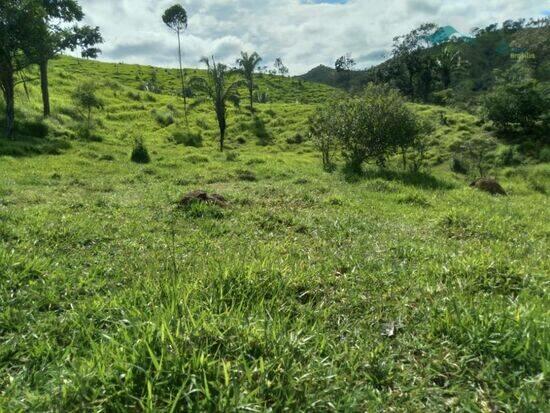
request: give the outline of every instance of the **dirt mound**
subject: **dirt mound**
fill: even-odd
[[[470,186],[491,194],[492,195],[502,195],[506,196],[507,194],[503,188],[495,179],[491,178],[480,178],[471,183]]]
[[[201,190],[197,190],[188,193],[183,196],[178,203],[181,206],[187,206],[193,203],[198,202],[213,204],[217,205],[222,207],[227,206],[228,202],[226,198],[221,195],[213,193],[209,194],[205,191]]]

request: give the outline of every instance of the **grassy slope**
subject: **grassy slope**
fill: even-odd
[[[540,192],[550,180],[547,166],[515,168],[500,173],[510,197],[492,197],[469,189],[463,179],[448,173],[448,144],[461,133],[482,133],[472,116],[446,109],[451,124],[436,131],[438,146],[432,150],[433,176],[420,176],[371,170],[363,181],[346,182],[340,173],[325,174],[310,144],[288,145],[284,139],[304,132],[314,103],[325,100],[333,91],[318,85],[304,84],[305,93],[291,80],[271,79],[273,103],[258,106],[263,125],[252,125],[246,112],[230,112],[229,145],[239,158],[232,162],[216,150],[214,119],[209,107],[201,106],[191,114],[191,127],[205,136],[204,148],[186,148],[166,141],[171,132],[183,128],[182,104],[173,97],[162,95],[135,100],[137,66],[121,66],[117,77],[113,65],[62,59],[52,66],[53,103],[56,111],[48,140],[22,139],[16,143],[0,143],[0,410],[168,410],[185,406],[203,410],[264,409],[364,411],[388,410],[409,411],[542,411],[547,400],[549,366],[548,287],[548,197]],[[107,108],[100,114],[102,143],[71,139],[74,121],[68,94],[80,80],[91,77],[102,81]],[[224,194],[232,203],[228,209],[208,207],[182,211],[173,205],[182,194],[197,187]],[[133,138],[143,135],[154,159],[150,165],[134,165],[128,160]],[[22,115],[31,118],[39,113],[39,94],[35,84]],[[165,128],[156,121],[153,112],[172,112],[178,122]],[[260,146],[255,135],[263,128],[274,138],[269,146]],[[175,71],[161,72],[163,84],[176,81]],[[441,109],[425,106],[416,109],[434,117]],[[255,174],[257,181],[243,181],[243,170]],[[248,141],[237,145],[238,136]]]

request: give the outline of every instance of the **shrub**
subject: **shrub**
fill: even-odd
[[[159,112],[155,110],[153,110],[153,116],[156,121],[159,125],[163,127],[167,127],[175,123],[175,120],[173,114],[168,112]]]
[[[21,135],[36,137],[41,138],[45,138],[48,134],[49,130],[48,125],[40,121],[30,121],[17,125],[17,130]]]
[[[258,180],[257,179],[256,175],[251,171],[247,170],[239,170],[237,171],[236,171],[238,179],[242,181],[254,182]]]
[[[289,144],[300,144],[304,142],[304,138],[303,137],[300,133],[296,133],[295,135],[286,139],[286,142]]]
[[[453,157],[451,161],[451,170],[456,173],[461,174],[467,174],[468,172],[468,168],[466,164],[459,158],[455,157]]]
[[[141,95],[140,93],[130,91],[127,93],[127,97],[132,100],[134,101],[138,101],[138,102],[142,100]]]
[[[350,99],[322,108],[310,120],[310,132],[315,143],[322,153],[325,167],[330,160],[325,158],[337,142],[347,163],[348,170],[357,172],[361,170],[363,163],[370,161],[376,161],[380,166],[384,166],[388,157],[396,153],[399,148],[404,149],[413,145],[421,131],[421,126],[413,112],[406,106],[403,98],[397,91],[384,85],[376,85],[370,84],[367,88],[363,97],[358,99]]]
[[[194,133],[190,131],[179,131],[172,134],[170,140],[177,144],[181,144],[188,147],[202,147],[203,143],[203,139],[201,133]]]
[[[541,162],[550,162],[550,146],[545,146],[540,152],[538,157]]]
[[[237,160],[239,156],[238,152],[227,152],[226,155],[226,160],[230,162],[233,162]]]
[[[199,155],[190,155],[183,158],[185,162],[186,161],[192,163],[192,164],[207,163],[209,162],[209,158],[205,156]]]
[[[151,162],[150,156],[142,138],[135,138],[134,145],[131,156],[131,161],[135,163],[145,164]]]
[[[498,153],[497,157],[499,165],[504,166],[515,166],[521,164],[522,160],[520,155],[515,147],[511,146],[505,148]]]

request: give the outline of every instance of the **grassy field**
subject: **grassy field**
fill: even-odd
[[[30,137],[41,106],[38,85],[18,90],[20,133],[15,143],[0,138],[0,411],[398,411],[543,412],[548,406],[550,363],[549,251],[549,164],[526,165],[494,171],[510,196],[497,198],[469,188],[467,178],[451,173],[448,146],[460,135],[486,133],[473,115],[444,108],[414,106],[420,115],[449,120],[435,131],[429,173],[407,174],[392,163],[387,171],[369,167],[363,177],[350,180],[341,172],[325,173],[310,142],[295,143],[297,134],[306,137],[307,119],[316,106],[339,92],[324,86],[265,76],[259,88],[269,91],[271,102],[259,105],[255,121],[245,109],[230,111],[227,153],[217,151],[215,120],[211,109],[203,104],[190,113],[190,128],[205,139],[202,148],[187,147],[171,141],[172,133],[184,129],[183,104],[171,95],[139,92],[140,76],[147,78],[150,68],[62,59],[52,64],[53,115],[46,138]],[[78,117],[68,97],[79,81],[91,78],[101,83],[105,110],[96,114],[99,124],[94,142],[79,140],[74,132]],[[230,202],[226,208],[209,205],[178,208],[180,196],[197,188],[224,195]],[[135,137],[143,137],[153,161],[146,165],[133,164],[129,159]],[[167,92],[176,85],[176,72],[159,69],[159,80]]]

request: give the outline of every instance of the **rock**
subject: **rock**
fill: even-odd
[[[480,178],[471,183],[470,186],[491,194],[492,195],[501,195],[506,196],[507,194],[503,188],[495,179],[491,178]]]
[[[214,194],[209,194],[205,191],[201,190],[195,190],[184,195],[178,203],[181,206],[187,206],[195,202],[199,202],[213,204],[223,207],[227,206],[228,202],[226,198],[221,195],[213,193]]]

